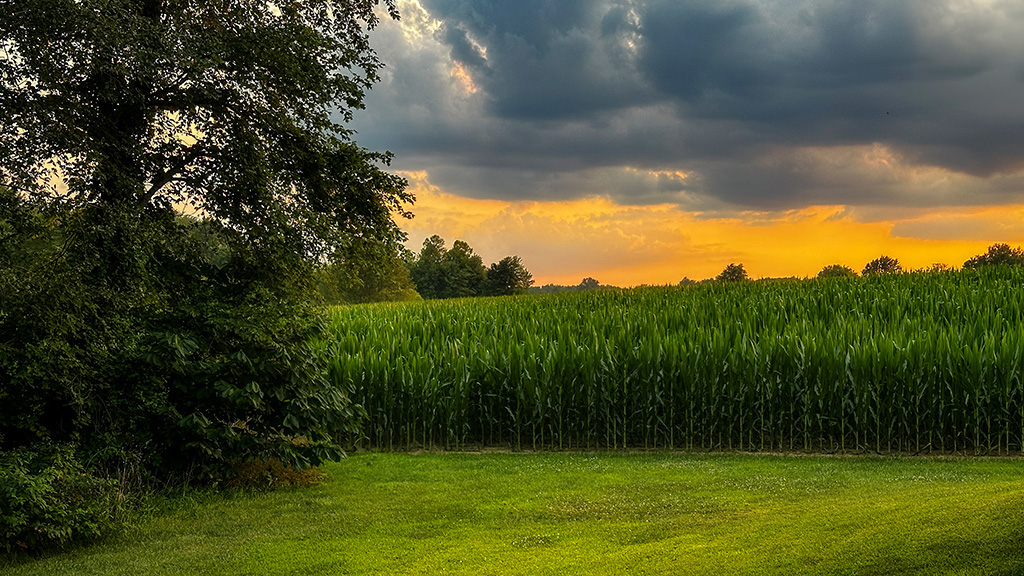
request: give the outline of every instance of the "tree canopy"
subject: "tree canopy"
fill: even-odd
[[[0,123],[0,178],[34,196],[110,205],[134,215],[149,207],[188,206],[220,221],[255,244],[307,255],[329,255],[347,236],[364,234],[389,235],[397,233],[390,214],[411,199],[402,179],[379,169],[390,157],[356,147],[342,123],[361,105],[364,92],[376,79],[381,63],[369,46],[366,30],[376,25],[375,1],[315,0],[299,3],[217,0],[194,2],[155,0],[0,0]],[[393,0],[383,0],[393,17],[398,17]]]
[[[498,262],[491,265],[487,271],[486,280],[486,294],[494,296],[526,294],[533,283],[532,275],[524,266],[519,256],[507,256]]]
[[[482,259],[465,240],[456,240],[450,249],[446,248],[445,240],[437,234],[424,239],[420,252],[409,259],[408,263],[411,277],[420,295],[426,299],[508,295],[526,293],[532,283],[532,276],[518,256],[508,256],[488,267],[484,266]]]
[[[484,295],[484,291],[487,271],[480,256],[475,253],[468,243],[462,240],[456,240],[453,244],[451,249],[444,254],[442,265],[447,290],[446,297],[470,297]]]
[[[748,275],[742,264],[731,263],[715,278],[717,281],[728,282],[739,282],[748,280]]]
[[[862,276],[868,276],[880,274],[888,274],[901,273],[903,270],[898,260],[889,256],[883,255],[878,258],[874,259],[866,264],[862,272]]]
[[[447,248],[443,238],[435,234],[424,240],[420,251],[409,264],[411,277],[416,287],[417,292],[425,299],[433,299],[447,297],[447,280],[442,264],[447,253]]]
[[[818,278],[853,277],[857,277],[857,273],[851,268],[847,266],[839,264],[834,264],[823,267],[816,276]]]
[[[972,257],[964,262],[963,268],[976,269],[986,266],[1009,265],[1024,265],[1024,251],[1020,247],[1016,248],[1011,248],[1007,243],[998,243],[990,246],[986,253]]]
[[[419,299],[406,262],[408,251],[398,242],[384,243],[365,238],[356,238],[345,248],[336,252],[329,261],[318,270],[317,281],[319,292],[327,304],[349,304],[388,301],[402,301]]]

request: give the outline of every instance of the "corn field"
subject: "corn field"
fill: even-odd
[[[1024,440],[1024,394],[1021,378],[1024,343],[1024,271],[1005,268],[853,279],[768,281],[468,300],[350,306],[332,309],[333,337],[328,343],[333,381],[348,390],[367,413],[361,445],[385,449],[427,447],[501,446],[518,449],[651,448],[700,450],[936,452],[1004,453],[1021,451]]]

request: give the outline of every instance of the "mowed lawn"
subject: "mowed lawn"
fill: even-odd
[[[489,453],[402,454],[364,453],[325,467],[327,482],[312,488],[216,497],[151,519],[124,538],[2,568],[9,575],[164,574],[555,574],[565,576],[580,574],[821,574],[1024,575],[1024,460],[995,458],[914,458],[638,453]]]

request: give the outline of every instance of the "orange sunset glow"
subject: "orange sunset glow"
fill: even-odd
[[[897,258],[907,268],[922,268],[937,263],[958,266],[996,241],[1024,242],[1024,205],[937,210],[886,219],[859,221],[854,210],[841,206],[814,206],[802,209],[774,212],[742,212],[727,217],[684,211],[673,205],[630,207],[617,205],[604,197],[561,202],[478,200],[447,194],[430,185],[424,173],[406,173],[416,197],[415,218],[399,222],[410,237],[407,246],[416,251],[425,237],[438,233],[450,243],[458,238],[469,242],[488,263],[511,253],[520,254],[533,272],[535,284],[576,284],[587,275],[611,285],[675,284],[685,277],[696,280],[716,276],[728,263],[743,263],[751,277],[811,277],[827,264],[840,263],[859,271],[866,262],[883,254]],[[899,235],[902,228],[924,230],[930,227],[940,231],[955,227],[969,237],[933,239]]]

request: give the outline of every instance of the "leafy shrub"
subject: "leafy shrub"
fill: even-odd
[[[0,543],[8,552],[19,551],[31,552],[77,539],[94,538],[112,530],[117,526],[124,507],[115,481],[96,477],[86,471],[77,460],[72,449],[67,446],[51,447],[34,450],[23,449],[0,454]]]
[[[175,217],[173,211],[154,209],[134,219],[108,209],[35,211],[14,199],[0,220],[9,230],[0,269],[4,297],[0,301],[0,409],[0,451],[49,443],[74,443],[96,468],[114,476],[126,461],[139,462],[138,472],[160,483],[188,477],[209,481],[231,475],[231,462],[275,457],[298,470],[343,455],[337,437],[352,430],[356,413],[345,392],[326,380],[327,360],[314,342],[324,329],[323,311],[311,303],[312,275],[299,258],[265,246],[254,247],[223,226]],[[32,253],[25,247],[45,229],[52,239]]]

